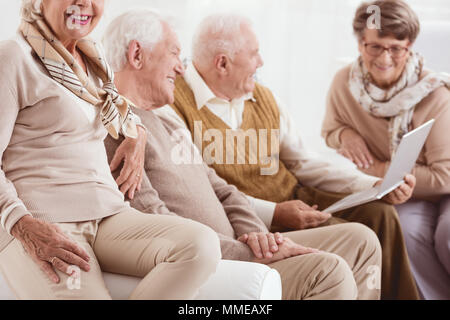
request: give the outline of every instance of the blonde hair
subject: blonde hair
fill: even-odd
[[[403,40],[407,39],[412,43],[415,41],[420,31],[420,23],[418,17],[408,4],[402,0],[379,0],[375,1],[367,2],[361,4],[357,10],[355,16],[353,23],[354,32],[358,39],[358,40],[362,40],[365,31],[367,27],[367,23],[372,14],[367,9],[372,6],[377,6],[380,10],[381,19],[380,20],[381,27],[378,31],[379,37],[393,36],[398,40]]]
[[[20,15],[22,19],[28,22],[32,22],[43,18],[42,15],[41,8],[42,0],[22,0],[22,3],[20,11]]]

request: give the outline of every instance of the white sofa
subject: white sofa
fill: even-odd
[[[232,261],[222,260],[219,264],[216,272],[199,291],[196,300],[281,300],[281,281],[279,273],[265,265],[246,262]],[[139,278],[108,273],[104,273],[104,277],[106,285],[109,290],[111,295],[114,300],[126,300],[130,294],[140,281]],[[16,299],[6,282],[0,274],[0,300],[14,300]]]

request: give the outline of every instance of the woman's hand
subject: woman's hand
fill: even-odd
[[[280,244],[277,252],[270,257],[266,257],[262,258],[257,257],[252,261],[256,263],[269,264],[292,257],[300,255],[315,253],[321,252],[317,249],[305,247],[301,245],[296,243],[289,238],[285,238],[282,244]]]
[[[84,249],[70,239],[62,232],[58,226],[41,221],[30,216],[25,216],[18,221],[11,230],[11,234],[22,243],[25,250],[51,280],[56,283],[59,283],[59,278],[54,268],[70,276],[72,275],[70,266],[75,265],[87,272],[90,270],[89,262],[90,258]]]
[[[361,169],[369,169],[375,162],[375,158],[369,150],[366,143],[362,137],[356,132],[352,129],[348,128],[343,130],[340,136],[341,143],[341,147],[337,152],[350,160],[354,163]]]
[[[118,178],[116,180],[117,185],[120,187],[120,191],[125,195],[128,193],[128,198],[133,199],[136,191],[140,191],[142,180],[142,175],[144,172],[145,150],[147,135],[146,130],[138,125],[138,139],[126,138],[118,148],[111,162],[110,168],[113,173],[120,165],[123,161],[123,167]]]
[[[283,236],[279,233],[266,233],[262,232],[258,233],[254,232],[249,233],[251,234],[245,234],[239,237],[237,240],[246,244],[250,247],[253,253],[256,257],[260,259],[267,258],[272,258],[274,253],[278,252],[278,246],[284,242]]]
[[[384,197],[383,200],[384,201],[392,205],[397,205],[402,204],[409,200],[412,197],[413,193],[416,183],[416,179],[414,175],[409,174],[405,176],[405,182],[396,189]]]

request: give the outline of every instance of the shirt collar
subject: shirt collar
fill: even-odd
[[[185,71],[184,78],[187,83],[192,90],[195,98],[198,111],[202,108],[209,102],[213,100],[218,100],[222,102],[225,102],[225,100],[219,98],[215,96],[215,95],[205,82],[201,76],[196,69],[192,62],[189,62],[187,66]],[[231,103],[238,101],[254,100],[253,93],[249,93],[244,96],[238,99],[234,99]],[[226,101],[227,103],[231,102]]]

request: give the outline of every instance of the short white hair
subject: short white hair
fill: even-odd
[[[114,19],[107,28],[102,40],[107,59],[112,69],[116,72],[122,71],[128,60],[127,56],[129,45],[132,40],[138,41],[141,45],[150,50],[163,39],[164,33],[164,23],[170,24],[169,20],[165,19],[156,10],[145,8],[140,9],[134,9],[122,14]]]
[[[28,22],[33,22],[37,20],[42,19],[42,15],[41,8],[42,0],[22,0],[22,3],[20,11],[20,15],[22,19]]]
[[[248,18],[242,15],[234,13],[222,13],[218,14],[212,14],[203,19],[197,28],[192,41],[192,59],[196,64],[203,65],[211,63],[217,54],[225,54],[233,59],[235,55],[245,44],[245,40],[241,35],[241,29],[243,25],[246,25],[253,29],[252,21]]]

